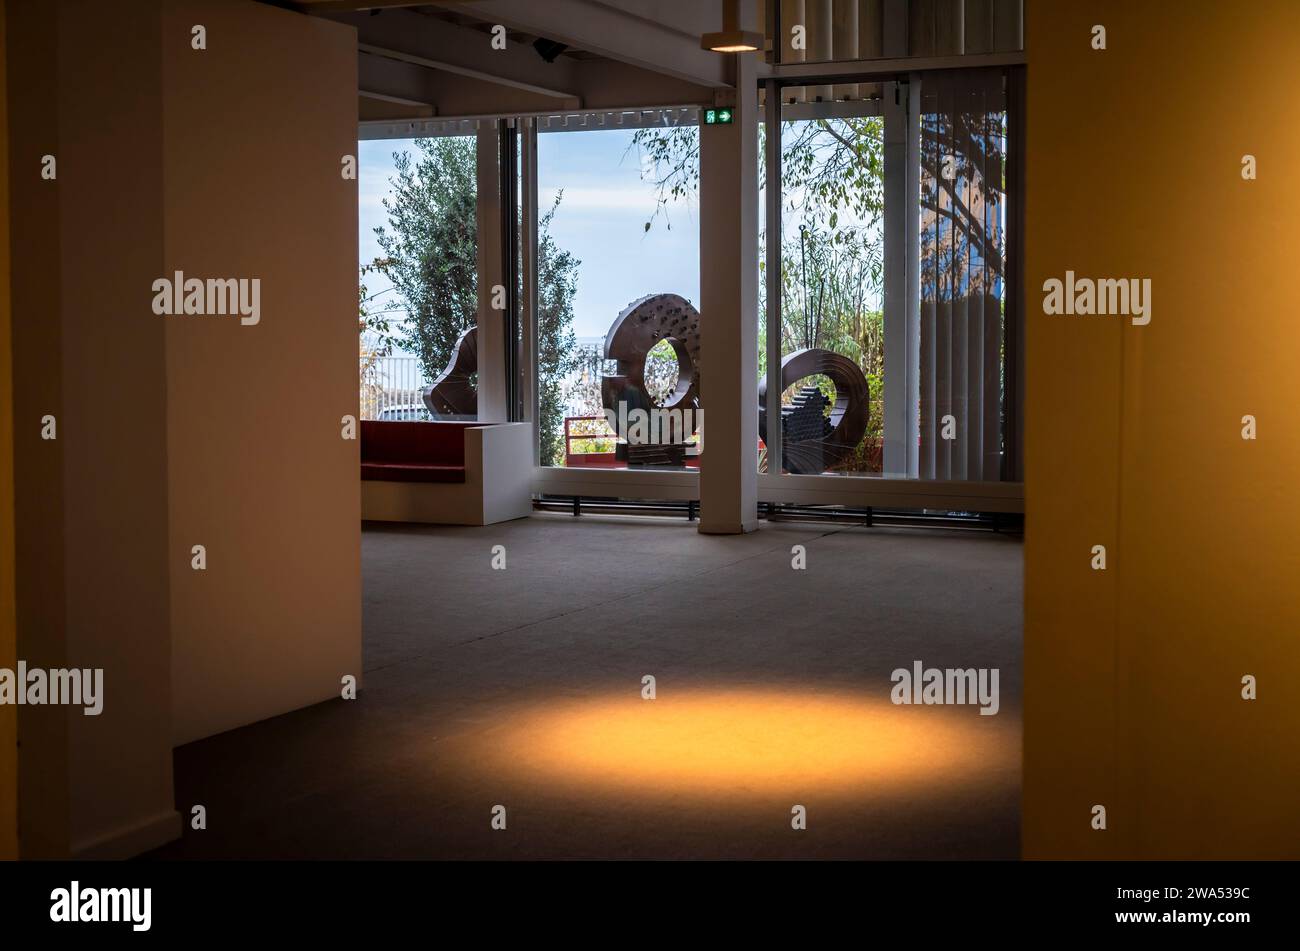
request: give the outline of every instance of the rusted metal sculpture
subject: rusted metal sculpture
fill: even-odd
[[[426,407],[434,418],[477,416],[477,394],[472,379],[477,370],[477,326],[471,326],[460,335],[453,348],[453,352],[447,366],[431,385],[421,390],[421,396]]]
[[[824,414],[828,401],[817,387],[804,387],[793,404],[782,408],[782,464],[785,471],[797,474],[817,474],[832,469],[849,457],[865,435],[868,423],[869,393],[867,381],[858,365],[847,357],[820,348],[811,348],[790,353],[781,362],[781,392],[806,378],[821,375],[828,377],[835,387],[836,398],[827,420]],[[767,440],[766,395],[766,379],[762,379],[758,391],[760,437]]]
[[[658,294],[644,297],[628,305],[611,325],[606,337],[603,357],[617,363],[616,373],[602,376],[601,393],[603,406],[621,419],[634,410],[691,410],[689,431],[660,434],[654,447],[629,447],[625,441],[626,433],[619,433],[618,455],[632,465],[681,465],[686,442],[698,429],[699,389],[699,312],[687,301],[677,294]],[[678,380],[662,406],[657,407],[644,381],[645,358],[657,344],[666,340],[672,346],[678,363]]]
[[[628,305],[612,324],[605,341],[604,357],[617,363],[616,373],[602,376],[602,405],[622,420],[635,410],[700,410],[700,314],[687,300],[673,293],[646,296]],[[793,352],[782,360],[781,382],[782,393],[801,380],[820,375],[830,378],[837,394],[833,406],[817,386],[804,386],[791,404],[782,408],[783,469],[794,474],[817,474],[834,468],[851,456],[864,437],[868,426],[869,393],[867,380],[855,361],[820,347]],[[616,452],[619,459],[633,466],[682,465],[684,443],[698,429],[699,413],[695,412],[687,433],[674,433],[650,445],[629,445],[622,431]],[[664,339],[673,347],[678,363],[678,381],[662,406],[656,406],[643,378],[646,356]],[[760,434],[766,440],[766,379],[759,383]]]

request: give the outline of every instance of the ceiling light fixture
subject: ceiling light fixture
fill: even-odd
[[[706,33],[701,38],[701,48],[723,53],[750,52],[760,50],[764,43],[764,37],[761,33],[741,29],[739,23],[739,0],[723,0],[723,28],[721,32]]]

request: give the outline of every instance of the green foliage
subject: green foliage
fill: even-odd
[[[477,277],[476,144],[473,137],[416,138],[415,153],[394,153],[396,176],[390,180],[393,195],[382,203],[389,216],[389,226],[375,229],[378,242],[385,255],[370,267],[388,277],[407,314],[399,331],[375,320],[398,307],[376,313],[367,311],[364,288],[361,312],[362,331],[380,335],[390,349],[393,341],[417,355],[426,378],[433,379],[447,366],[459,334],[477,322],[478,300]],[[563,193],[539,222],[538,295],[539,433],[543,463],[563,459],[561,380],[579,365],[572,326],[579,260],[556,245],[549,229]]]
[[[370,296],[366,281],[366,276],[379,270],[383,262],[378,259],[369,265],[361,266],[359,272],[359,333],[363,354],[375,358],[390,355],[393,344],[393,333],[388,316],[395,309],[381,305],[375,307],[376,298],[386,292]]]
[[[648,394],[657,405],[662,405],[668,402],[678,383],[680,371],[675,350],[669,340],[660,340],[647,354],[643,374]]]
[[[872,401],[867,438],[846,467],[857,472],[879,467],[878,442],[882,430],[883,318],[878,305],[883,283],[883,121],[879,116],[785,122],[782,131],[782,215],[789,226],[783,235],[781,287],[782,297],[781,353],[814,347],[831,350],[856,360],[867,378]],[[641,129],[633,139],[640,151],[644,173],[658,188],[658,205],[646,226],[647,230],[669,204],[697,194],[699,183],[699,136],[697,128]],[[766,374],[766,263],[760,254],[759,373]],[[834,386],[823,378],[811,381],[833,398]],[[766,127],[759,125],[759,155],[763,155]],[[760,161],[760,183],[763,188],[764,167]],[[792,398],[798,387],[792,387],[785,399]]]
[[[424,372],[431,379],[444,370],[459,335],[477,321],[476,141],[471,137],[416,138],[414,158],[410,152],[393,153],[397,176],[390,180],[393,195],[382,202],[389,217],[389,226],[376,228],[376,238],[385,255],[380,268],[403,302],[407,313],[399,343],[418,357]]]
[[[795,213],[803,225],[811,227],[824,221],[828,229],[834,233],[842,215],[846,214],[870,226],[879,222],[884,206],[883,120],[878,116],[842,119],[822,119],[784,123],[782,139],[783,190],[788,210]]]
[[[379,370],[379,360],[391,354],[393,345],[393,333],[388,315],[393,310],[381,304],[376,307],[375,299],[387,292],[370,295],[366,282],[366,276],[377,271],[381,262],[377,261],[360,267],[358,286],[359,290],[358,314],[359,318],[360,395],[363,418],[372,418],[378,408],[383,388]]]
[[[649,178],[657,188],[656,206],[650,219],[645,222],[644,231],[648,232],[657,218],[663,216],[667,223],[667,207],[671,203],[691,197],[698,193],[699,175],[699,129],[694,126],[682,126],[664,129],[646,128],[637,130],[628,149],[637,148],[640,156],[643,179]]]

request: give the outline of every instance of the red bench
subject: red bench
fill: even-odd
[[[368,421],[361,421],[360,443],[361,479],[373,481],[441,483],[466,483],[465,447],[465,429],[483,424],[472,422],[450,422]]]

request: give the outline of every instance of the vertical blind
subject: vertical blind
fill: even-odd
[[[994,481],[1002,478],[1004,341],[1006,94],[1001,70],[924,77],[920,106],[920,261],[919,474],[921,478]]]
[[[781,63],[840,62],[902,56],[950,56],[1023,50],[1023,0],[908,0],[904,6],[890,5],[884,0],[763,0],[758,5],[768,39],[773,39],[768,16],[779,16],[781,35],[775,46]],[[810,98],[832,99],[873,98],[880,96],[879,83],[869,83],[864,90],[853,84],[811,88]],[[893,15],[903,20],[891,33],[897,40],[886,42],[887,21]],[[802,43],[797,43],[791,27],[803,25]]]

